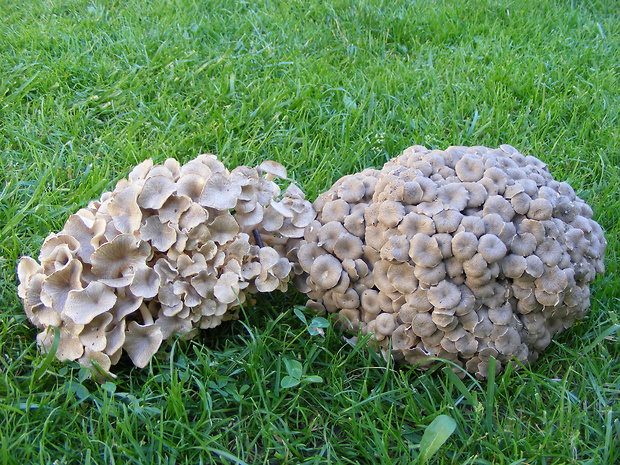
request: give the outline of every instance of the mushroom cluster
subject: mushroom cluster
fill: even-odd
[[[23,256],[18,265],[19,293],[28,319],[42,331],[36,339],[46,351],[54,342],[56,328],[60,334],[56,355],[61,360],[76,360],[87,367],[94,363],[108,372],[125,351],[136,366],[145,367],[164,340],[177,333],[191,338],[199,329],[212,328],[224,321],[237,318],[239,308],[248,293],[286,290],[288,281],[294,272],[297,250],[305,229],[315,218],[314,209],[297,186],[291,183],[283,193],[273,179],[286,177],[286,170],[279,163],[267,161],[255,168],[240,166],[230,171],[214,155],[202,155],[182,166],[172,158],[155,167],[150,159],[135,167],[126,179],[119,181],[114,189],[71,216],[59,233],[49,235],[43,244],[37,261]]]
[[[317,219],[309,224],[298,252],[299,264],[305,273],[296,280],[309,297],[308,306],[320,312],[336,313],[338,321],[346,328],[373,335],[378,347],[397,361],[428,366],[434,357],[453,361],[455,371],[462,373],[461,367],[479,377],[486,378],[490,356],[496,358],[498,369],[514,358],[522,362],[534,362],[555,335],[572,325],[576,319],[583,317],[589,307],[589,283],[604,270],[603,257],[606,244],[602,229],[592,218],[592,210],[567,183],[554,180],[543,162],[532,156],[524,156],[511,146],[503,145],[496,149],[481,147],[451,147],[443,151],[413,145],[378,171],[370,169],[340,179],[314,202]]]

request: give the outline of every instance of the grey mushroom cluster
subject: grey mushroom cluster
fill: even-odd
[[[107,373],[125,352],[136,366],[144,367],[166,339],[177,333],[190,338],[201,329],[216,327],[224,321],[237,318],[239,309],[248,294],[286,289],[296,266],[296,251],[306,228],[315,218],[314,209],[301,190],[292,183],[282,192],[274,178],[286,178],[286,170],[279,163],[267,161],[255,168],[240,166],[230,171],[213,155],[201,155],[182,166],[172,158],[157,166],[149,159],[140,164],[111,191],[69,217],[62,230],[45,238],[37,260],[24,256],[18,264],[19,294],[29,321],[42,330],[36,340],[43,350],[49,350],[58,331],[59,337],[56,357],[61,360],[76,360],[82,365],[92,367],[94,362]]]
[[[606,243],[601,227],[592,219],[592,210],[566,182],[556,182],[540,159],[523,155],[507,144],[495,149],[483,147],[450,147],[444,151],[412,146],[378,170],[369,169],[340,179],[313,203],[318,217],[308,225],[298,252],[299,265],[305,273],[297,277],[298,287],[309,295],[307,307],[337,315],[337,320],[346,328],[372,335],[378,348],[398,361],[428,367],[434,358],[448,359],[457,373],[470,372],[481,378],[487,377],[489,359],[494,357],[498,370],[514,359],[524,363],[534,362],[555,336],[584,316],[589,308],[590,284],[598,273],[604,273],[603,257]]]

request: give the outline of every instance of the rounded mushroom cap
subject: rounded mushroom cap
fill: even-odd
[[[442,255],[437,242],[434,238],[425,234],[417,233],[412,237],[410,244],[409,254],[413,262],[417,265],[425,267],[436,267],[442,260]]]
[[[310,277],[315,284],[321,288],[319,289],[327,290],[335,287],[340,279],[341,273],[343,271],[341,262],[337,258],[332,255],[327,254],[317,257],[311,267]]]
[[[452,253],[458,260],[463,261],[470,259],[475,255],[478,249],[478,238],[473,233],[466,231],[462,231],[454,234],[452,241]]]
[[[428,300],[435,308],[444,309],[451,309],[457,306],[461,300],[461,290],[455,285],[446,280],[445,280],[434,286],[432,286],[428,291]]]
[[[502,259],[507,254],[507,247],[498,237],[492,234],[485,234],[480,239],[478,245],[478,251],[487,262],[488,263],[493,263]]]

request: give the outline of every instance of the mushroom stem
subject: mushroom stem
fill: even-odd
[[[253,235],[257,245],[261,248],[264,246],[259,232],[258,229],[253,229],[252,232]]]
[[[139,309],[143,320],[143,325],[148,326],[154,324],[154,321],[152,316],[150,312],[145,304],[142,304]]]

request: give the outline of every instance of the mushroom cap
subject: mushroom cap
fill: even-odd
[[[287,172],[285,167],[281,164],[270,160],[266,160],[259,165],[257,169],[261,173],[265,173],[268,180],[270,180],[276,177],[284,179],[287,177]]]
[[[334,253],[340,260],[349,259],[357,259],[361,257],[363,253],[363,243],[359,237],[349,234],[341,235],[335,242],[333,248]]]
[[[72,319],[75,324],[82,325],[88,324],[96,317],[101,314],[110,310],[116,302],[117,297],[110,287],[96,281],[92,281],[83,289],[73,290],[68,293],[64,307],[64,315]]]
[[[169,197],[176,191],[176,186],[173,180],[165,176],[152,176],[147,178],[141,191],[137,198],[138,204],[143,208],[154,209],[156,210],[161,208]]]
[[[484,173],[484,162],[477,156],[468,154],[459,159],[459,160],[455,165],[455,171],[460,180],[464,182],[475,182],[480,180]]]
[[[115,228],[122,233],[132,233],[138,229],[141,223],[142,215],[140,200],[140,196],[145,190],[136,184],[131,184],[123,189],[113,194],[107,203],[107,210],[110,215]],[[148,196],[152,192],[147,190],[144,197]],[[149,188],[152,187],[149,183]]]
[[[310,277],[314,283],[322,289],[327,290],[333,288],[337,284],[340,279],[341,272],[343,271],[341,263],[335,256],[328,254],[317,257],[311,267]]]
[[[428,291],[428,300],[434,307],[444,309],[451,309],[457,306],[461,300],[461,290],[455,285],[446,280],[445,280],[434,286],[430,287]]]
[[[494,263],[502,259],[507,254],[507,247],[498,237],[493,234],[486,234],[480,237],[478,245],[478,251],[487,262],[488,263]]]
[[[432,237],[425,234],[417,233],[412,237],[410,244],[409,254],[414,263],[417,265],[425,267],[436,267],[442,260],[442,256],[436,240]]]
[[[375,319],[376,325],[376,331],[384,336],[388,336],[393,333],[397,326],[394,314],[386,313],[382,313]]]
[[[171,248],[177,240],[177,234],[174,228],[168,222],[162,223],[161,218],[155,215],[146,219],[139,231],[142,239],[150,241],[153,246],[159,251],[164,252]]]
[[[454,234],[452,241],[452,252],[455,257],[461,261],[467,260],[473,257],[476,253],[478,249],[478,238],[473,233],[466,231],[462,231]]]
[[[393,201],[386,201],[381,203],[378,214],[378,219],[381,224],[388,228],[396,227],[402,220],[405,214],[405,209],[403,204],[399,202]]]
[[[241,193],[241,186],[239,182],[232,179],[230,175],[223,173],[214,173],[207,181],[198,199],[198,203],[203,206],[221,210],[226,210],[234,208]]]
[[[159,325],[141,325],[134,321],[128,324],[123,348],[128,354],[135,366],[143,368],[147,365],[152,357],[158,350],[163,340],[163,335]]]
[[[132,283],[131,282],[130,289],[132,294],[138,297],[149,298],[155,297],[157,295],[161,281],[160,276],[154,268],[144,267],[135,271]]]
[[[144,265],[150,251],[147,243],[136,239],[135,236],[128,234],[122,234],[117,236],[111,241],[102,245],[91,255],[92,271],[96,276],[103,278],[116,278],[121,276],[123,272],[130,268],[136,268]]]

